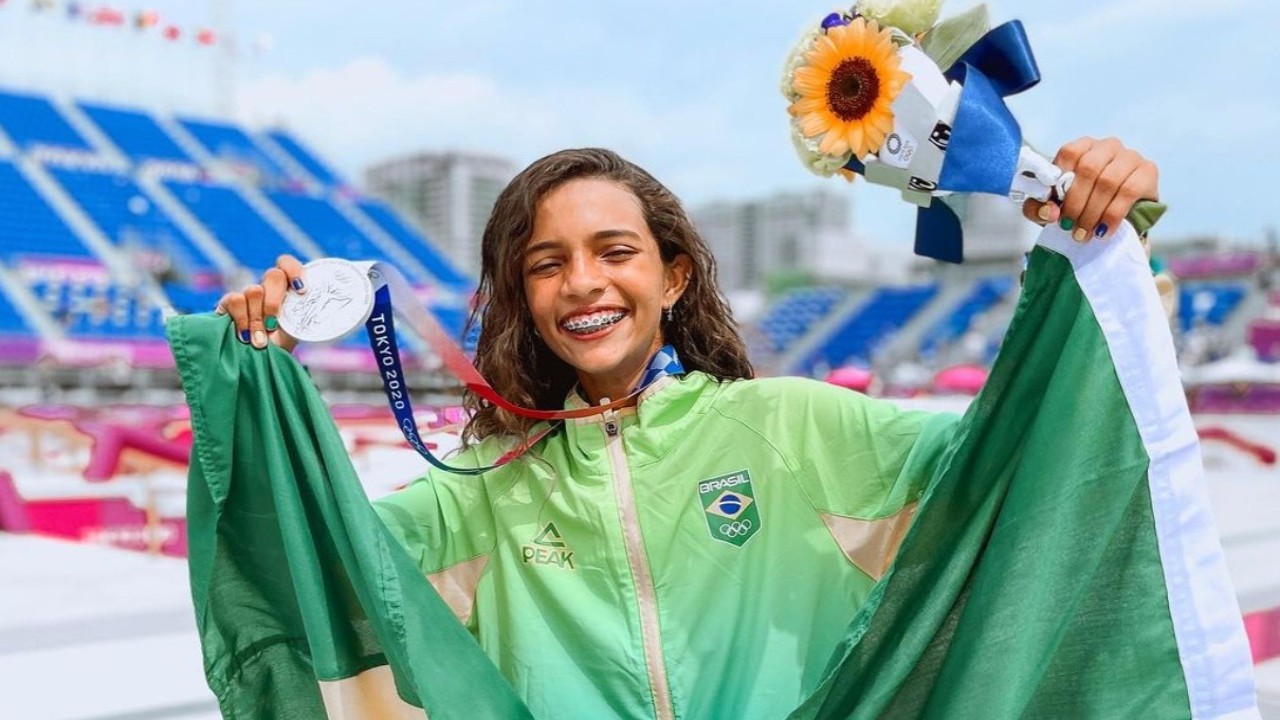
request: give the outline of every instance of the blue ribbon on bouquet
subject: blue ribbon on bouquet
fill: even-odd
[[[943,75],[963,86],[939,178],[937,190],[961,193],[987,193],[1005,196],[1009,194],[1022,145],[1021,129],[1004,101],[1006,97],[1022,92],[1038,83],[1041,76],[1022,23],[1016,19],[990,30],[963,54]],[[917,254],[953,263],[963,261],[963,237],[960,219],[944,200],[936,197],[930,206],[918,209],[914,249]],[[865,166],[855,158],[844,167],[863,174]]]

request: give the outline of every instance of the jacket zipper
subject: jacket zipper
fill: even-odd
[[[641,630],[647,673],[651,688],[656,720],[674,720],[674,712],[661,644],[660,630],[655,585],[644,547],[632,485],[632,479],[622,442],[620,421],[616,409],[604,412],[604,430],[607,448],[615,480],[615,498],[619,511],[627,557],[635,586],[641,622]]]

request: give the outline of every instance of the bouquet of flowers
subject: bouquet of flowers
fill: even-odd
[[[896,188],[918,208],[916,253],[957,263],[964,259],[960,218],[964,211],[963,194],[979,192],[1007,196],[1013,201],[1061,199],[1072,181],[1072,174],[1060,171],[1050,160],[1022,142],[1021,130],[1003,100],[1036,84],[1041,78],[1021,23],[1013,21],[990,30],[985,5],[938,23],[941,0],[860,0],[848,13],[832,13],[803,36],[787,60],[780,89],[788,100],[793,142],[805,166],[819,175],[863,176],[871,182]]]

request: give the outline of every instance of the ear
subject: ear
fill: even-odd
[[[693,273],[693,259],[687,254],[681,252],[665,267],[665,277],[664,300],[667,307],[674,305],[686,290]]]

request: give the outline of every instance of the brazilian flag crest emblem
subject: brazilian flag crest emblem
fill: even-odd
[[[736,472],[701,481],[698,485],[699,496],[709,531],[714,539],[740,547],[761,529],[761,516],[755,499],[749,471],[744,469]]]

